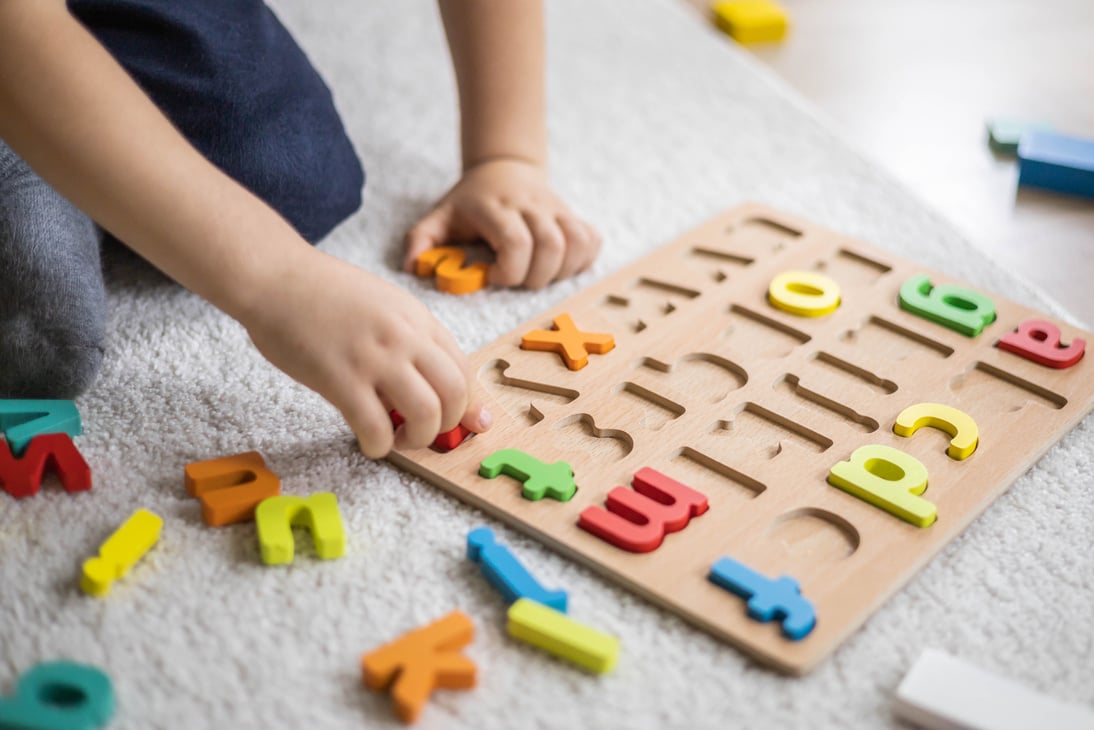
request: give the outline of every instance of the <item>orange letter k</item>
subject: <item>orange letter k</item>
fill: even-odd
[[[407,633],[399,638],[364,655],[362,661],[365,686],[379,691],[390,686],[397,714],[406,724],[415,721],[434,688],[469,689],[476,684],[476,666],[472,661],[457,651],[471,642],[474,628],[470,618],[460,611],[455,611],[426,626]]]

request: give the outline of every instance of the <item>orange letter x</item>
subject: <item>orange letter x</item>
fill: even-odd
[[[466,689],[474,687],[476,679],[476,666],[472,661],[457,651],[471,642],[474,628],[470,618],[459,611],[455,611],[424,627],[407,633],[399,638],[364,655],[362,661],[365,685],[371,689],[382,690],[390,685],[398,716],[406,723],[413,722],[435,688]]]
[[[559,352],[570,370],[579,370],[587,365],[589,352],[596,354],[604,354],[614,348],[614,340],[611,334],[588,333],[578,330],[569,314],[560,314],[554,321],[555,331],[540,330],[532,331],[522,337],[521,348],[527,350]]]

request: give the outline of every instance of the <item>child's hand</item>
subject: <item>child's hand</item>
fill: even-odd
[[[430,248],[452,242],[483,238],[497,254],[497,260],[490,270],[490,283],[497,286],[525,286],[530,289],[539,289],[554,281],[572,276],[588,268],[594,261],[601,243],[600,235],[588,224],[576,217],[566,204],[550,189],[545,171],[535,164],[513,159],[487,160],[467,170],[461,179],[406,236],[405,270],[412,271],[416,257]]]
[[[240,318],[260,352],[281,370],[326,398],[339,410],[357,436],[362,452],[370,458],[381,458],[392,448],[418,448],[428,446],[437,435],[461,424],[478,433],[490,426],[490,414],[472,397],[473,380],[468,362],[449,332],[410,294],[352,265],[308,247],[285,264],[276,289],[263,294],[249,317]],[[388,411],[396,409],[407,419],[395,438]]]

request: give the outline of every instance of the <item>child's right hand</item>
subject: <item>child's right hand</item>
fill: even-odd
[[[473,380],[468,361],[450,333],[410,294],[350,264],[315,249],[301,249],[281,279],[257,300],[251,312],[241,320],[258,349],[270,362],[301,383],[314,390],[338,408],[358,438],[362,453],[371,458],[383,457],[392,449],[427,447],[437,435],[461,425],[480,433],[490,426],[491,417],[472,394]],[[405,424],[394,434],[389,413],[394,408],[405,417]]]

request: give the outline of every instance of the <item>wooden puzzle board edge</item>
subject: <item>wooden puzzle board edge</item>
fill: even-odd
[[[391,453],[389,460],[784,672],[802,674],[812,670],[1094,406],[1090,356],[1067,369],[1050,368],[994,347],[1001,337],[1032,317],[1060,326],[1064,344],[1091,334],[987,291],[998,316],[978,337],[967,337],[898,307],[897,291],[909,276],[926,273],[934,285],[962,283],[900,257],[761,205],[748,204],[729,210],[507,333],[471,356],[494,417],[494,427],[446,454],[427,449]],[[628,553],[577,527],[578,515],[617,486],[627,486],[641,467],[651,467],[707,495],[711,507],[649,554]],[[826,482],[829,468],[866,444],[890,445],[919,459],[930,472],[926,496],[937,506],[938,521],[918,528]],[[747,617],[743,600],[708,581],[710,565],[727,555],[768,576],[791,575],[817,610],[817,626],[800,642],[784,638],[776,621],[761,624]],[[477,474],[481,460],[503,447],[524,450],[545,462],[565,461],[573,467],[579,490],[569,502],[524,500],[519,482],[505,476],[487,480]],[[841,306],[825,317],[800,317],[775,309],[765,297],[771,278],[786,270],[819,271],[841,283]],[[928,427],[905,439],[891,431],[896,417],[904,408],[924,401],[952,405],[973,417],[981,434],[977,451],[961,462],[945,455],[950,435]],[[572,372],[556,353],[520,350],[521,335],[545,328],[561,313],[570,314],[580,331],[613,333],[616,348]],[[580,621],[581,596],[574,596],[572,613]]]

